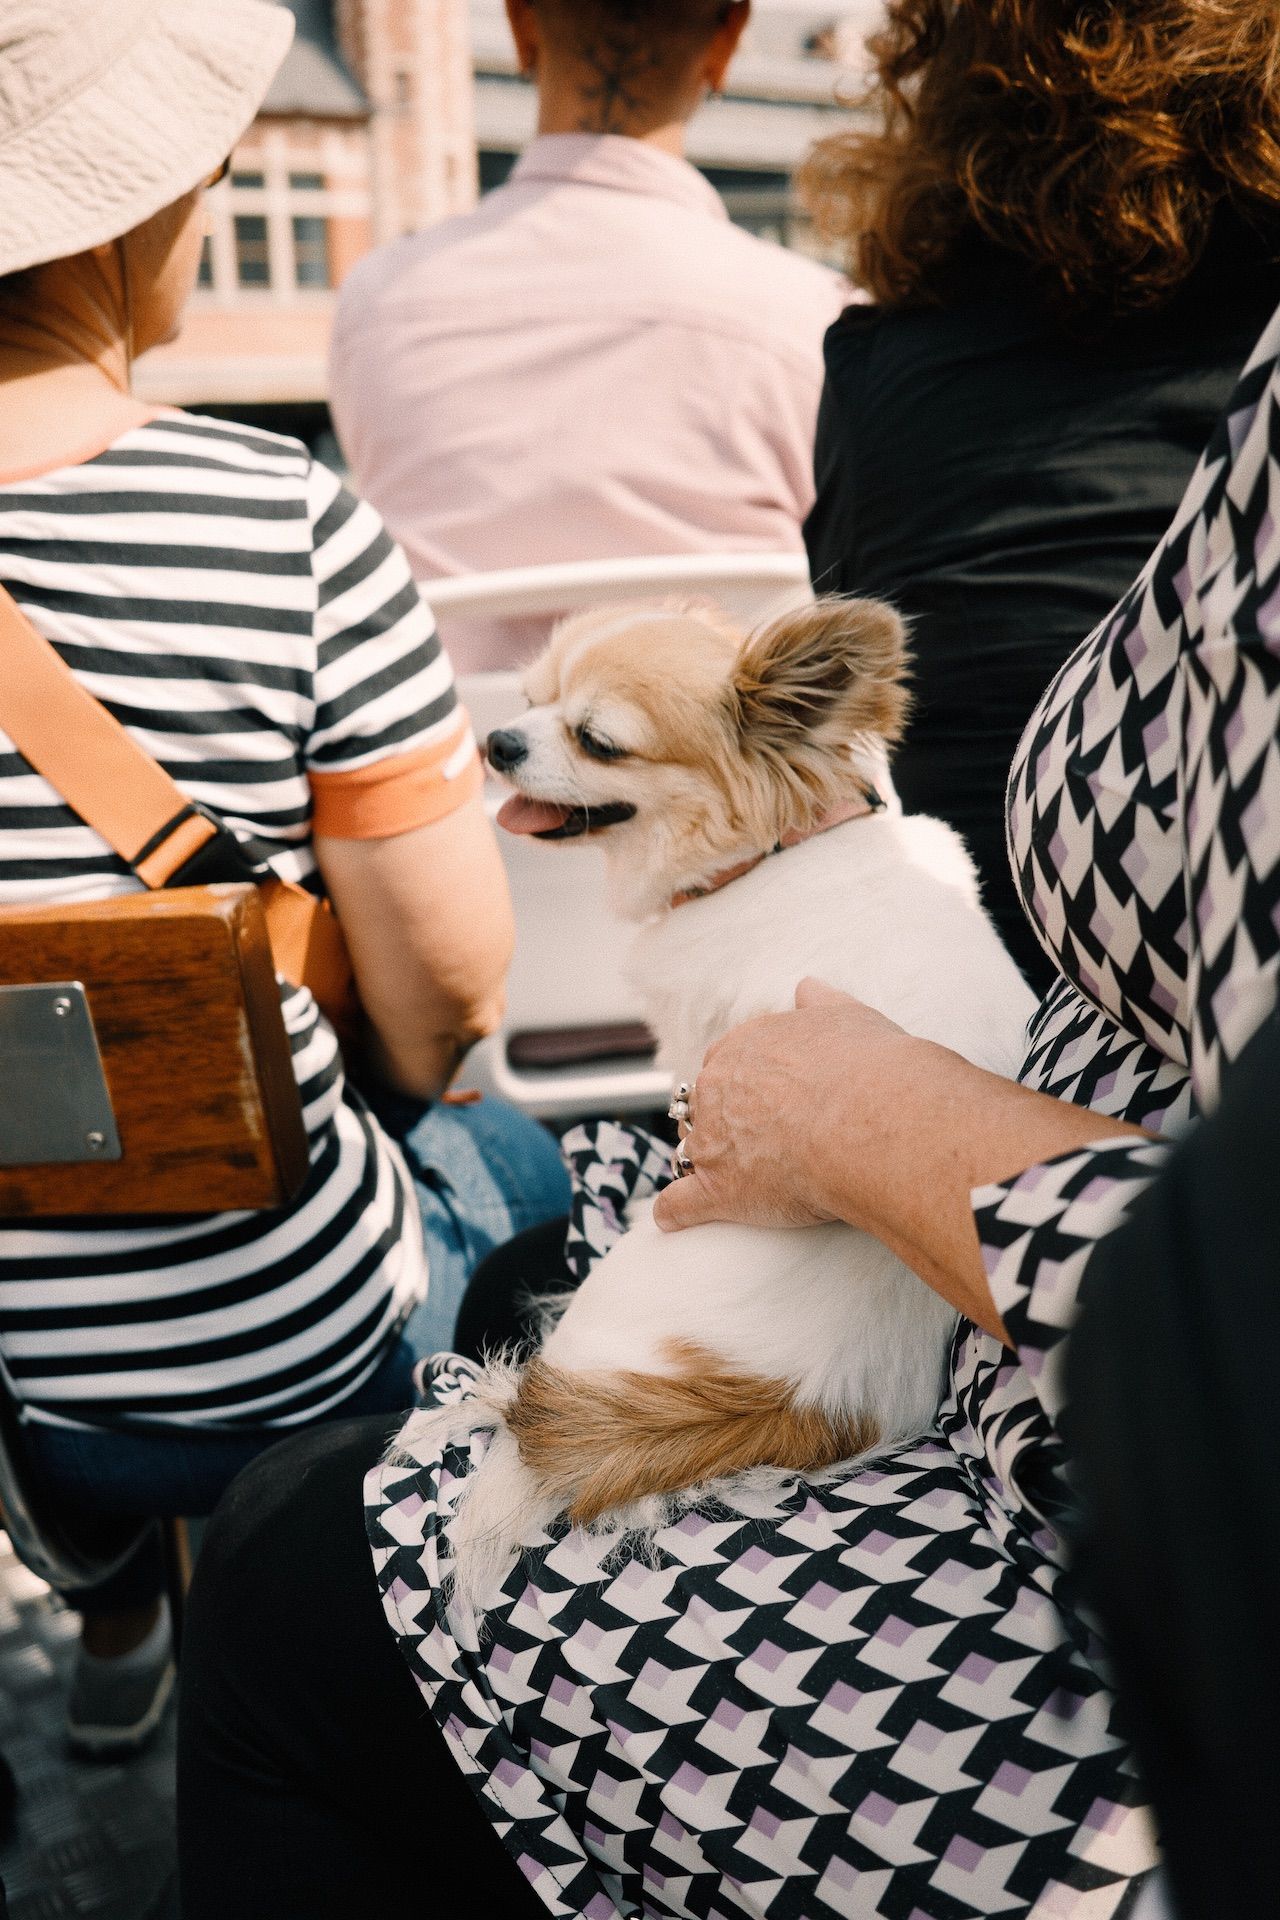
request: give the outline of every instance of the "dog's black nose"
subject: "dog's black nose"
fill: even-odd
[[[486,744],[486,753],[489,763],[499,771],[508,772],[518,766],[528,755],[528,745],[524,736],[515,730],[504,729],[489,733]]]

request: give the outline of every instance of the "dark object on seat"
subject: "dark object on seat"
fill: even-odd
[[[651,1059],[656,1055],[657,1041],[651,1030],[642,1021],[589,1026],[518,1030],[511,1034],[507,1043],[507,1055],[511,1066],[519,1070],[561,1068],[617,1059]]]
[[[160,1527],[175,1653],[179,1649],[190,1567],[185,1528],[182,1520],[133,1519],[103,1514],[90,1518],[78,1512],[73,1524],[29,1466],[16,1407],[6,1381],[0,1373],[0,1519],[20,1560],[39,1578],[61,1592],[96,1587],[126,1564],[149,1529]]]

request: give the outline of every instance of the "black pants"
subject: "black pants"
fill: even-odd
[[[489,1254],[474,1270],[459,1310],[454,1337],[454,1350],[478,1362],[486,1352],[502,1351],[528,1352],[538,1343],[537,1309],[532,1303],[538,1296],[564,1291],[574,1283],[564,1260],[568,1219],[561,1217],[529,1228]]]
[[[180,1693],[178,1807],[182,1920],[317,1920],[412,1915],[415,1920],[536,1920],[546,1912],[498,1840],[429,1716],[383,1615],[363,1523],[361,1481],[399,1423],[380,1416],[319,1428],[275,1447],[239,1476],[209,1526],[192,1587]]]
[[[1280,1113],[1280,1024],[1273,1020],[1251,1044],[1226,1083],[1221,1108],[1182,1145],[1125,1225],[1098,1245],[1085,1276],[1083,1312],[1068,1355],[1069,1432],[1085,1500],[1080,1561],[1112,1648],[1119,1694],[1153,1798],[1180,1920],[1257,1920],[1278,1910],[1275,1828],[1280,1796]]]

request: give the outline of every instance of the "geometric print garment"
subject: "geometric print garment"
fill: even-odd
[[[366,1481],[368,1529],[388,1620],[456,1759],[549,1913],[560,1915],[962,1920],[997,1914],[1048,1920],[1119,1920],[1132,1912],[1156,1854],[1152,1828],[1105,1682],[1099,1648],[1076,1602],[1058,1531],[1068,1495],[1061,1439],[1061,1359],[1092,1246],[1124,1216],[1168,1153],[1159,1140],[1106,1140],[974,1193],[975,1215],[991,1285],[1015,1351],[962,1323],[936,1430],[866,1466],[775,1484],[750,1513],[703,1504],[683,1512],[641,1558],[559,1525],[511,1574],[479,1647],[442,1606],[452,1509],[488,1435],[377,1468]],[[1030,721],[1009,786],[1009,849],[1027,908],[1062,976],[1030,1024],[1023,1082],[1167,1134],[1216,1100],[1223,1074],[1275,1000],[1280,942],[1280,316],[1263,338],[1166,538],[1132,591],[1061,671]],[[629,1205],[665,1178],[665,1153],[636,1131],[608,1124],[579,1129],[564,1142],[576,1188],[570,1256],[579,1273],[618,1236]],[[444,1355],[427,1364],[429,1397],[466,1398],[468,1363]]]

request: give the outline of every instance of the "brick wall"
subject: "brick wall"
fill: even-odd
[[[143,397],[179,404],[324,400],[328,341],[335,294],[350,267],[370,248],[470,205],[477,191],[467,0],[335,0],[332,27],[342,59],[366,101],[340,118],[303,113],[261,115],[236,150],[230,179],[207,195],[208,234],[199,285],[178,339],[148,355],[136,370],[136,386]]]

